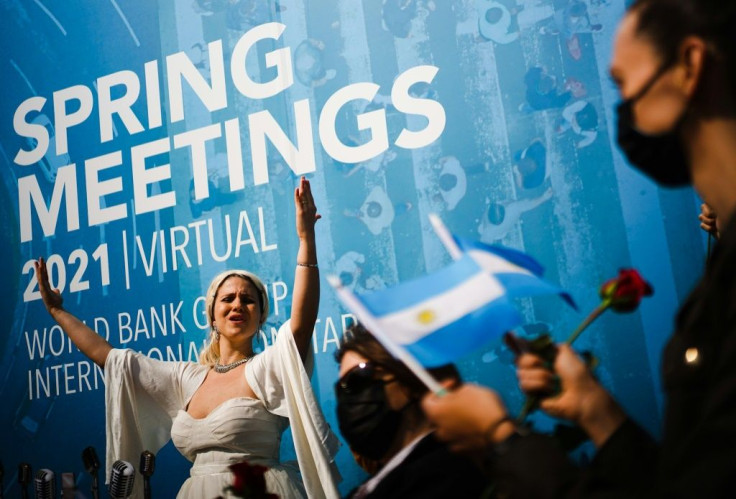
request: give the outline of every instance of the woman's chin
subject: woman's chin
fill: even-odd
[[[258,330],[251,330],[246,324],[241,328],[232,328],[226,336],[232,343],[239,343],[252,340],[255,336]]]

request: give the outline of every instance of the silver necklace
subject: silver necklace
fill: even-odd
[[[221,365],[218,360],[215,364],[213,368],[215,372],[220,373],[226,373],[238,366],[245,363],[251,359],[254,356],[252,355],[236,361],[225,365]]]

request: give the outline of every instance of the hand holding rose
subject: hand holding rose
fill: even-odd
[[[530,396],[555,394],[539,401],[539,407],[553,417],[569,420],[582,428],[589,436],[596,446],[601,446],[625,419],[625,415],[610,395],[595,379],[584,361],[566,344],[559,344],[553,368],[554,372],[546,368],[544,360],[539,356],[527,353],[520,356],[517,362],[517,372],[520,388]]]

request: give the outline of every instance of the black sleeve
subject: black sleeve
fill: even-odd
[[[496,483],[499,496],[518,498],[596,498],[631,497],[653,479],[656,466],[657,446],[648,434],[628,419],[609,439],[599,451],[590,465],[585,468],[578,468],[553,438],[541,434],[515,435],[495,448],[489,458],[489,469],[492,479]]]
[[[649,434],[631,420],[626,420],[599,450],[589,467],[581,473],[581,477],[576,488],[576,497],[622,497],[647,496],[646,491],[650,489],[652,483],[656,476],[659,450],[658,445]]]

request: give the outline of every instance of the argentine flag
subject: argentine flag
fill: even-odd
[[[548,294],[558,294],[572,307],[577,310],[576,304],[570,295],[559,287],[541,279],[544,271],[543,267],[529,255],[517,250],[497,245],[488,245],[481,242],[466,239],[452,235],[453,240],[464,254],[470,256],[477,264],[496,278],[505,289],[509,297],[534,296]]]
[[[575,309],[575,305],[569,294],[560,288],[542,279],[543,269],[533,258],[517,250],[495,245],[493,246],[453,236],[435,215],[429,215],[432,226],[454,261],[445,267],[432,273],[386,289],[363,295],[356,295],[342,285],[336,275],[329,278],[339,297],[365,327],[396,357],[403,362],[436,394],[444,390],[424,368],[452,363],[521,324],[523,320],[512,301],[513,298],[557,293]]]
[[[386,338],[404,348],[426,367],[434,367],[453,362],[520,324],[523,319],[508,298],[507,291],[499,280],[480,266],[470,255],[465,255],[438,271],[387,289],[356,297],[365,310],[352,310],[360,321],[370,329],[370,324],[381,329]],[[369,320],[364,316],[370,314]]]

